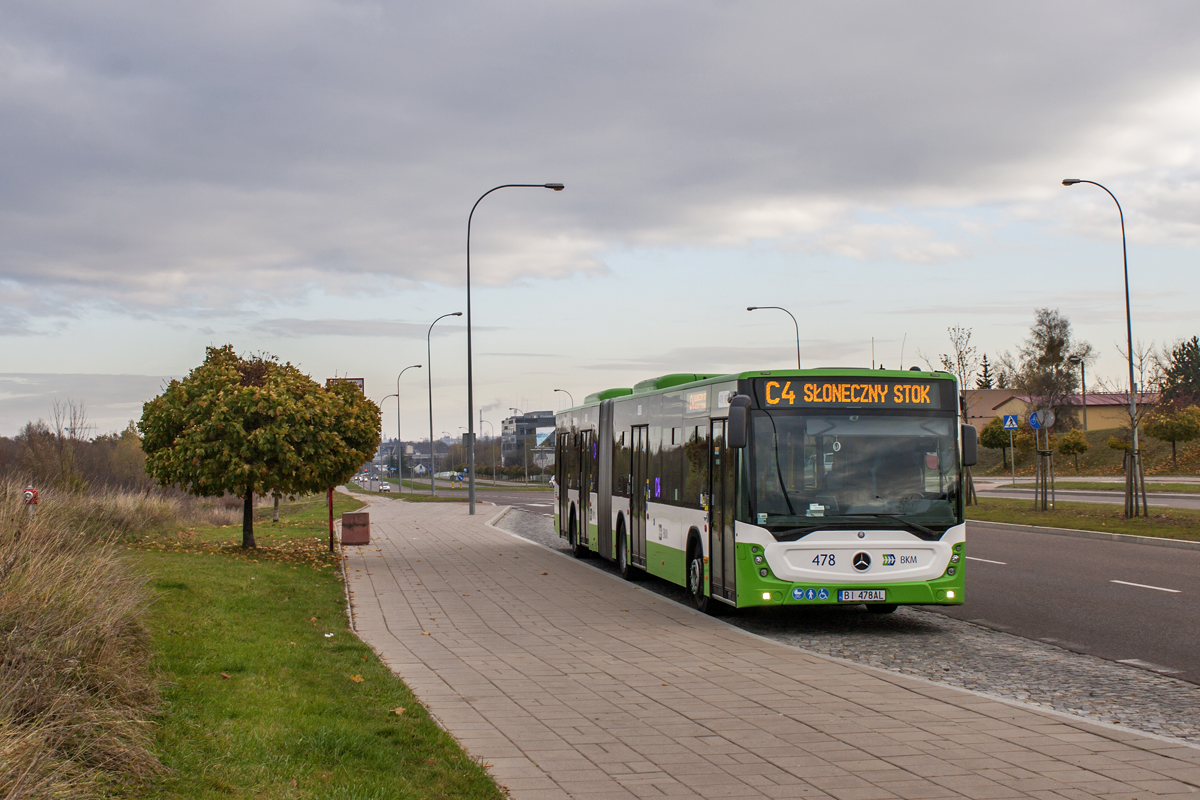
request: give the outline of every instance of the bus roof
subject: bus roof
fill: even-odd
[[[577,408],[595,405],[607,399],[633,395],[647,395],[682,386],[703,385],[768,376],[775,377],[826,377],[835,376],[858,377],[914,377],[949,380],[956,379],[952,374],[942,371],[919,370],[915,368],[904,370],[891,370],[856,367],[850,368],[785,369],[779,370],[755,370],[726,374],[698,373],[673,373],[640,381],[631,388],[612,388],[589,394]]]

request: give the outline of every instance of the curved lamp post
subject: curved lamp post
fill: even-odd
[[[747,311],[766,310],[780,310],[789,315],[792,319],[795,327],[796,337],[797,369],[801,369],[799,332],[798,323],[792,313],[783,307],[772,306],[770,307],[747,307]]]
[[[572,394],[568,391],[563,389],[553,389],[553,392],[559,392],[568,394],[568,397],[570,400],[571,407],[574,407],[574,403]]]
[[[397,398],[397,402],[399,407],[399,396],[398,392],[387,395],[381,399],[378,405],[381,406],[388,399],[393,397]],[[399,435],[397,438],[397,449],[398,469],[399,471],[399,450],[398,452],[399,444]],[[384,470],[386,473],[386,460],[384,466]]]
[[[543,188],[561,192],[565,187],[563,183],[546,183],[544,184],[506,184],[495,187],[482,194],[472,207],[468,220],[466,255],[466,286],[467,342],[468,418],[468,453],[469,515],[475,515],[475,466],[473,392],[472,330],[470,290],[470,234],[474,211],[481,201],[489,194],[503,188]]]
[[[414,368],[422,368],[422,365],[418,364],[408,366],[402,369],[397,378],[397,444],[398,476],[399,492],[403,493],[403,479],[402,464],[403,458],[400,427],[400,379],[407,370]]]
[[[431,323],[427,332],[427,362],[429,366],[427,373],[429,392],[430,464],[430,475],[431,495],[436,496],[436,491],[434,473],[434,452],[435,448],[433,434],[433,411],[432,388],[431,348],[430,339],[432,330],[438,321],[447,317],[456,316],[462,316],[462,312],[452,312],[440,316]]]
[[[1132,431],[1132,452],[1134,457],[1129,469],[1136,473],[1136,462],[1139,457],[1139,443],[1135,395],[1135,378],[1133,357],[1127,251],[1126,239],[1122,208],[1114,194],[1104,186],[1094,181],[1071,178],[1062,180],[1063,186],[1070,186],[1081,183],[1086,183],[1099,187],[1111,197],[1118,208],[1122,239],[1127,335],[1129,382],[1129,409]],[[1134,502],[1136,507],[1136,488],[1134,494]],[[1127,515],[1128,517],[1129,501],[1127,497]]]

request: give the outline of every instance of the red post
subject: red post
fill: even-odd
[[[327,493],[329,529],[329,550],[332,554],[335,550],[334,539],[334,523],[333,498],[334,488],[330,487]]]

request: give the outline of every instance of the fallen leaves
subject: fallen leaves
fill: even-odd
[[[353,682],[358,683],[362,683],[365,679],[359,674],[351,675],[349,679]]]
[[[396,715],[403,715],[407,710],[403,707],[398,707],[393,709],[389,712]]]
[[[223,679],[230,679],[231,676],[227,673],[221,672],[220,675]]]

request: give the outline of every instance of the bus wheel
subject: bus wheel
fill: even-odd
[[[693,545],[689,550],[687,576],[688,591],[691,595],[693,603],[698,610],[707,613],[712,605],[712,601],[705,592],[704,585],[704,568],[702,550],[698,545]]]
[[[869,613],[880,614],[891,614],[898,608],[897,604],[869,604],[865,606]]]

